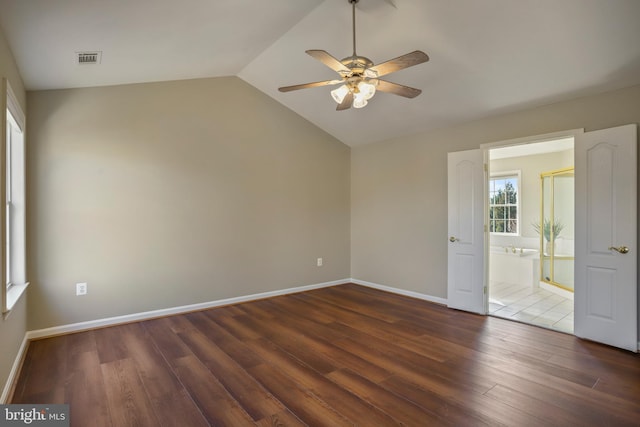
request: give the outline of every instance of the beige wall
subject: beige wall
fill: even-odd
[[[289,288],[348,278],[350,274],[350,148],[236,77],[230,77],[83,89],[29,92],[29,223],[30,292],[29,329],[35,329]],[[88,282],[88,295],[75,297],[76,282]],[[316,267],[317,257],[324,257],[324,267]]]
[[[0,392],[6,382],[22,341],[27,330],[27,296],[23,295],[20,301],[17,302],[9,316],[6,318],[0,318],[0,340],[1,344],[0,359]],[[1,31],[0,32],[0,78],[4,77],[7,78],[23,110],[26,111],[26,96],[23,84],[12,54]],[[0,132],[4,132],[4,122],[0,127]]]
[[[443,298],[447,297],[447,152],[478,148],[481,144],[572,129],[583,128],[587,131],[640,122],[640,85],[631,88],[472,122],[459,126],[359,147],[352,149],[352,228],[351,274],[354,278]]]

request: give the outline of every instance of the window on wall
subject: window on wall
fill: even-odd
[[[519,172],[502,175],[492,175],[489,180],[489,231],[494,233],[519,235]]]
[[[27,286],[26,277],[26,250],[25,171],[25,140],[24,136],[25,122],[25,116],[5,78],[2,87],[5,101],[3,118],[4,130],[2,137],[2,149],[4,153],[4,186],[3,197],[5,204],[2,238],[3,236],[4,255],[2,276],[5,284],[3,291],[3,313],[9,312]]]

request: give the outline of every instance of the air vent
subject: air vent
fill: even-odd
[[[99,64],[101,61],[101,52],[97,51],[95,52],[76,52],[77,58],[77,64],[82,65]]]

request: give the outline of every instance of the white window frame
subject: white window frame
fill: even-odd
[[[511,177],[517,179],[516,198],[516,220],[517,228],[515,233],[490,231],[490,235],[509,236],[520,236],[521,232],[521,220],[522,216],[521,211],[521,170],[514,170],[510,171],[504,171],[491,173],[489,178],[488,187],[494,179],[508,178]],[[489,210],[492,208],[490,195],[488,191],[487,194],[488,206]],[[488,228],[491,229],[491,219],[489,219],[489,213],[487,213]]]
[[[25,115],[7,79],[3,77],[0,95],[1,120],[0,151],[0,174],[4,179],[0,191],[6,208],[0,212],[1,233],[2,273],[2,313],[5,318],[24,292],[29,284],[26,279],[26,190],[25,186],[26,156],[26,124]],[[22,146],[11,148],[15,142],[12,137],[17,133],[20,138],[18,142]]]

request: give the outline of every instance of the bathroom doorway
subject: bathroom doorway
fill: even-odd
[[[574,330],[573,274],[574,248],[574,192],[573,181],[574,153],[574,137],[565,137],[557,139],[489,149],[488,204],[489,249],[488,314],[572,334]]]

